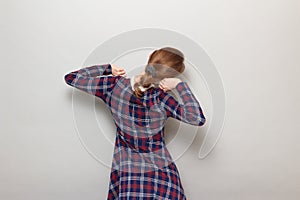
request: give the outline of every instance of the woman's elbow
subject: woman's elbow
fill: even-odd
[[[201,116],[199,121],[198,122],[197,126],[198,125],[199,126],[203,126],[205,124],[206,120],[207,119],[203,116]]]
[[[205,124],[206,120],[205,116],[202,114],[198,114],[186,113],[186,117],[188,120],[187,119],[188,123],[189,123],[196,126],[203,126]]]
[[[206,118],[202,115],[197,115],[196,117],[195,115],[195,120],[193,122],[194,125],[199,126],[203,126],[205,124],[206,120]]]
[[[64,76],[64,80],[67,84],[72,86],[72,84],[73,80],[77,77],[76,76],[74,73],[69,73]]]

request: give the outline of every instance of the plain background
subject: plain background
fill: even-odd
[[[87,153],[78,139],[74,127],[69,87],[63,82],[63,75],[81,65],[85,58],[96,46],[115,35],[128,30],[149,27],[168,29],[182,33],[202,45],[214,62],[223,80],[226,94],[226,123],[220,140],[212,153],[203,160],[197,160],[198,147],[192,146],[180,159],[176,161],[188,199],[194,200],[201,199],[212,200],[299,199],[300,193],[300,144],[299,98],[300,30],[300,2],[296,0],[236,0],[222,1],[218,0],[202,1],[135,1],[87,1],[83,0],[63,1],[30,0],[26,1],[0,1],[1,19],[1,86],[0,167],[0,200],[42,199],[46,200],[87,199],[92,200],[106,199],[110,170],[99,163]]]

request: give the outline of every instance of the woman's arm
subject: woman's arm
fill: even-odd
[[[183,104],[180,104],[173,96],[168,93],[164,92],[161,92],[160,98],[161,98],[162,105],[165,111],[166,111],[167,117],[171,117],[192,125],[200,126],[204,125],[206,119],[201,108],[200,104],[195,97],[186,82],[181,81],[177,84],[175,88],[183,102]]]
[[[96,65],[85,67],[75,71],[73,71],[65,75],[64,78],[65,82],[69,85],[100,98],[106,103],[108,102],[108,97],[110,96],[111,92],[114,87],[117,80],[121,78],[123,76],[109,76],[107,75],[112,75],[113,69],[111,65],[112,64],[104,64],[102,65]]]

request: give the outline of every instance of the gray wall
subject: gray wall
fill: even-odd
[[[221,138],[212,152],[203,160],[198,159],[199,145],[203,139],[203,131],[197,135],[192,145],[176,162],[188,199],[194,200],[201,199],[211,200],[254,199],[298,199],[300,194],[299,123],[299,101],[300,27],[299,0],[282,0],[248,1],[244,0],[226,1],[147,1],[51,1],[39,0],[19,1],[1,1],[1,77],[0,82],[2,86],[0,140],[0,200],[42,199],[46,200],[71,199],[105,199],[107,195],[110,169],[99,162],[85,150],[77,134],[72,112],[72,89],[63,82],[63,74],[80,67],[87,57],[99,44],[120,33],[138,28],[151,27],[174,30],[191,38],[202,46],[214,62],[222,78],[226,95],[226,119]],[[209,123],[200,129],[205,130],[209,127]],[[107,126],[113,126],[112,122],[108,120]],[[207,110],[208,117],[212,114]],[[105,105],[100,103],[98,107]]]

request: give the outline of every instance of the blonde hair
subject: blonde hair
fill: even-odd
[[[145,91],[153,84],[155,80],[161,80],[165,78],[171,78],[176,77],[179,73],[183,73],[184,69],[185,71],[184,57],[183,53],[177,49],[170,47],[165,47],[159,49],[152,52],[148,60],[148,62],[145,68],[145,72],[141,77],[138,82],[134,84],[134,94],[139,98],[143,97]],[[143,90],[139,87],[141,86],[146,89],[144,90]]]

